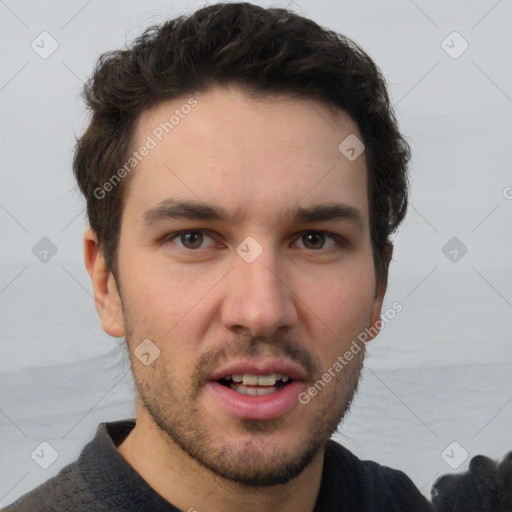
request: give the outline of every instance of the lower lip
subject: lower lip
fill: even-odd
[[[223,409],[236,418],[259,420],[268,420],[278,418],[291,411],[298,401],[298,396],[305,388],[305,384],[300,381],[294,381],[275,392],[267,395],[257,396],[245,395],[235,391],[228,387],[214,381],[209,381],[206,386]]]

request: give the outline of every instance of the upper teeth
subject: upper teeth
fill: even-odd
[[[275,385],[277,380],[281,380],[282,382],[286,382],[289,380],[289,376],[278,374],[259,375],[249,374],[235,374],[231,375],[227,375],[225,379],[240,383],[240,382],[244,385],[250,385],[271,386]]]

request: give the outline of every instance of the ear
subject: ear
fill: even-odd
[[[392,258],[393,251],[393,247],[390,243],[384,250],[385,265],[385,272],[383,277],[379,283],[377,283],[370,325],[368,329],[370,333],[367,338],[367,342],[376,337],[382,327],[381,316],[382,305],[387,287],[388,273],[389,265]],[[380,327],[376,326],[377,322],[379,322]]]
[[[96,234],[90,227],[84,234],[84,257],[87,270],[91,278],[94,292],[95,302],[96,309],[101,319],[103,330],[108,334],[114,337],[123,337],[125,334],[125,329],[121,305],[121,300],[113,274],[108,269],[104,258],[99,246]]]

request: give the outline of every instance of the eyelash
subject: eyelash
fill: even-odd
[[[300,238],[306,234],[314,233],[315,234],[322,234],[329,238],[333,239],[335,241],[339,248],[348,245],[347,241],[339,235],[325,231],[309,230],[304,230],[299,233],[296,239]],[[183,234],[196,233],[206,234],[208,236],[213,239],[214,237],[210,235],[208,230],[196,229],[192,230],[183,230],[167,235],[163,241],[164,243],[168,243],[177,238]],[[184,247],[178,246],[178,248],[184,251],[189,252],[199,251],[206,248],[189,249]],[[319,252],[323,250],[323,248],[318,249],[309,249],[314,252]],[[332,250],[333,248],[329,248]]]

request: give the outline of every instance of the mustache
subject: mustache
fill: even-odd
[[[270,337],[254,337],[250,335],[244,335],[237,340],[223,344],[202,354],[192,376],[192,380],[197,390],[205,384],[213,370],[225,362],[236,358],[245,357],[257,358],[258,356],[281,357],[289,359],[301,365],[305,370],[309,378],[316,380],[321,374],[321,365],[317,357],[312,354],[297,342],[281,334],[277,334]]]

